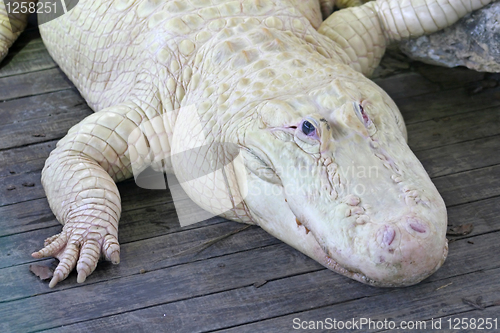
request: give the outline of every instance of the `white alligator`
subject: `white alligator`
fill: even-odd
[[[95,113],[71,128],[47,159],[42,175],[42,182],[54,214],[64,226],[61,233],[46,240],[44,249],[32,254],[36,258],[54,256],[60,260],[49,286],[53,287],[76,267],[80,284],[94,271],[100,257],[118,264],[120,249],[117,237],[121,209],[120,196],[115,183],[133,176],[134,165],[152,164],[185,180],[182,186],[191,199],[205,209],[235,221],[257,225],[332,270],[362,282],[378,286],[403,286],[417,283],[437,270],[447,257],[447,215],[444,202],[422,166],[407,145],[404,121],[396,105],[386,93],[367,78],[378,64],[389,42],[434,32],[450,25],[466,14],[487,4],[491,0],[380,0],[336,11],[322,22],[322,13],[330,13],[336,0],[93,0],[83,0],[68,13],[39,27],[44,41],[51,55],[76,86]],[[223,156],[224,162],[230,154],[217,142],[236,146],[240,164],[223,174],[213,172],[198,177],[199,168]],[[19,33],[12,33],[4,8],[0,7],[0,57],[4,56]],[[202,141],[207,149],[190,161],[180,158],[161,164],[175,153],[198,147]],[[26,23],[25,15],[18,15],[10,22],[22,30]],[[361,4],[344,0],[340,5]]]

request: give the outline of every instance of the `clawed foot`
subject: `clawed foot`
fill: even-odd
[[[106,228],[98,226],[90,226],[86,225],[80,228],[67,223],[61,233],[53,236],[45,240],[44,248],[37,252],[32,253],[33,258],[56,257],[60,261],[48,286],[52,288],[59,282],[65,279],[74,268],[76,267],[78,273],[77,282],[82,283],[94,271],[101,256],[106,260],[110,261],[114,264],[120,263],[120,247],[116,236],[107,232]]]

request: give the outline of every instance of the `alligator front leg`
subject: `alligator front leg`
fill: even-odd
[[[348,55],[351,61],[350,66],[369,77],[378,65],[388,43],[407,38],[413,38],[432,33],[451,25],[468,13],[480,8],[491,2],[491,0],[379,0],[370,2],[358,7],[353,7],[336,12],[323,22],[318,31],[338,43]]]
[[[50,206],[57,218],[64,226],[61,233],[46,240],[44,249],[32,254],[35,258],[54,256],[60,260],[49,286],[53,287],[60,281],[66,278],[76,265],[78,275],[77,282],[82,283],[94,270],[100,257],[117,264],[120,260],[120,249],[117,237],[118,233],[118,223],[121,211],[120,196],[115,182],[128,178],[132,175],[129,151],[130,147],[129,136],[145,120],[145,113],[135,104],[129,103],[107,108],[90,116],[71,129],[65,137],[58,143],[56,148],[50,155],[42,172],[42,181]],[[142,146],[149,146],[144,141]]]

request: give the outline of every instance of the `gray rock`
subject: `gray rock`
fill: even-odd
[[[500,2],[496,2],[466,16],[454,25],[439,32],[412,40],[404,41],[400,43],[400,49],[412,59],[431,64],[449,67],[464,66],[478,71],[491,72],[500,72]]]

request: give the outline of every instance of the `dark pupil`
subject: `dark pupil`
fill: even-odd
[[[315,127],[308,121],[304,121],[302,126],[302,130],[304,134],[309,135],[315,131]]]

